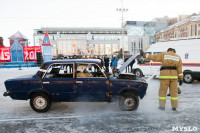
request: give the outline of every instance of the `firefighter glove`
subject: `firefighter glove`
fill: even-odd
[[[179,80],[179,85],[181,86],[183,84],[183,80]]]
[[[140,55],[143,56],[144,56],[144,51],[142,50],[140,50]]]

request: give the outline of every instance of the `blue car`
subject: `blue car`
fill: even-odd
[[[117,77],[112,77],[110,73],[106,72],[101,65],[101,60],[97,59],[70,59],[66,60],[54,60],[43,63],[41,67],[35,75],[28,77],[5,80],[5,85],[7,90],[4,94],[4,96],[9,96],[13,99],[22,100],[26,100],[30,99],[30,105],[33,110],[37,112],[45,112],[49,110],[52,102],[102,102],[118,102],[121,109],[127,111],[136,110],[139,105],[139,98],[143,98],[145,96],[148,85],[145,80],[139,79],[132,74],[121,74]]]

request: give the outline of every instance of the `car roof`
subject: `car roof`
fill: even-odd
[[[99,59],[65,59],[61,60],[53,60],[45,62],[46,65],[49,65],[53,63],[72,63],[76,62],[81,63],[96,63],[97,64],[101,62],[101,60]]]

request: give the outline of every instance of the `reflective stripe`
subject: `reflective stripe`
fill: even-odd
[[[178,100],[178,97],[172,97],[169,99],[174,100]]]
[[[160,79],[165,79],[163,78],[168,79],[178,79],[178,76],[160,76]]]
[[[149,54],[148,52],[146,55],[146,58],[148,58]]]
[[[159,97],[159,99],[164,100],[166,100],[166,97]]]
[[[168,59],[172,60],[179,61],[179,57],[168,55],[164,55],[164,59]]]

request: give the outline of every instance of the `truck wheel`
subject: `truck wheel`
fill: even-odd
[[[183,81],[186,83],[192,83],[194,80],[194,78],[191,72],[186,72],[184,75]]]
[[[141,70],[137,69],[134,71],[134,75],[135,73],[136,77],[140,77],[141,78],[143,74],[142,74]]]
[[[119,98],[119,101],[118,101],[120,109],[124,111],[128,111],[137,110],[137,109],[139,105],[139,99],[137,95],[133,93],[126,93],[122,94]]]
[[[36,93],[35,95],[34,93],[32,97],[31,95],[30,101],[30,105],[33,110],[37,112],[44,112],[48,111],[51,105],[51,102],[49,98],[46,94],[40,93]]]

